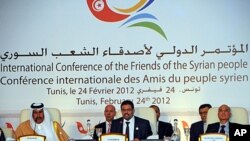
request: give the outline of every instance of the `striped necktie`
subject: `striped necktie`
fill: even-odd
[[[109,121],[108,125],[108,129],[107,133],[110,133],[111,127],[111,123]]]

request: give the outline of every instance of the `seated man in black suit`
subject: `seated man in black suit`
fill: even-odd
[[[233,123],[229,121],[229,120],[231,116],[231,110],[229,106],[224,104],[220,106],[218,110],[218,117],[220,121],[220,122],[213,123],[208,125],[206,132],[207,133],[221,133],[225,134],[229,136],[229,140],[232,141],[230,138],[234,135],[235,129],[236,129],[242,126],[241,124]]]
[[[150,108],[153,108],[155,110],[157,118],[157,125],[158,129],[157,127],[157,132],[159,136],[159,139],[163,139],[165,135],[166,138],[167,137],[171,137],[173,133],[173,128],[171,124],[166,122],[160,121],[159,119],[160,115],[160,111],[159,107],[155,105],[151,105]]]
[[[209,104],[204,104],[200,105],[199,109],[199,113],[201,120],[201,121],[196,122],[192,124],[191,123],[190,134],[190,141],[198,141],[198,139],[200,135],[205,133],[206,123],[207,115],[208,111],[212,106]]]
[[[111,129],[112,120],[113,120],[116,114],[116,110],[114,106],[112,105],[108,105],[105,107],[104,114],[106,121],[99,124],[95,126],[95,129],[98,128],[102,128],[102,134],[109,133],[110,133]],[[98,140],[98,137],[96,133],[96,129],[95,131],[94,129],[93,139]]]
[[[121,118],[116,119],[112,121],[111,132],[112,133],[118,133],[125,134],[128,136],[129,140],[138,141],[143,139],[147,139],[148,136],[152,135],[152,132],[151,127],[149,121],[138,117],[134,116],[134,113],[135,111],[133,102],[129,100],[124,100],[126,101],[123,101],[120,107],[121,108],[122,116]]]
[[[0,127],[0,141],[5,141],[5,136],[2,129]]]

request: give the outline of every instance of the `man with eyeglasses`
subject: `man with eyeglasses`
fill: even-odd
[[[200,134],[204,134],[205,133],[206,125],[207,114],[209,109],[213,107],[209,104],[203,104],[201,105],[200,105],[199,109],[199,113],[201,120],[192,124],[191,123],[190,134],[190,141],[198,141],[198,139],[200,135]]]

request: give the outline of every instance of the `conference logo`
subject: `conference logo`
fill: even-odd
[[[92,14],[99,20],[103,22],[115,23],[116,22],[121,22],[123,23],[119,26],[122,27],[126,26],[127,28],[134,27],[142,27],[150,29],[155,32],[166,40],[167,40],[166,34],[165,33],[160,26],[156,23],[158,20],[155,16],[149,13],[142,12],[147,8],[155,1],[153,0],[140,0],[129,8],[124,8],[112,7],[107,4],[107,0],[87,0],[87,4]]]

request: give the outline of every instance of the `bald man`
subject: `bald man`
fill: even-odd
[[[222,105],[218,108],[218,115],[217,113],[219,120],[219,122],[213,123],[208,125],[206,132],[207,133],[222,133],[228,135],[230,140],[231,140],[230,138],[232,137],[229,137],[234,135],[235,128],[236,129],[242,126],[241,124],[233,123],[229,121],[229,120],[231,116],[231,110],[229,106],[225,104],[224,104]]]
[[[116,114],[116,108],[112,105],[106,105],[104,112],[105,119],[106,121],[99,124],[95,126],[95,129],[98,128],[102,128],[102,134],[109,133],[111,129],[111,125],[112,121],[114,118]],[[98,137],[96,133],[96,129],[95,131],[94,129],[93,139],[98,140]]]

